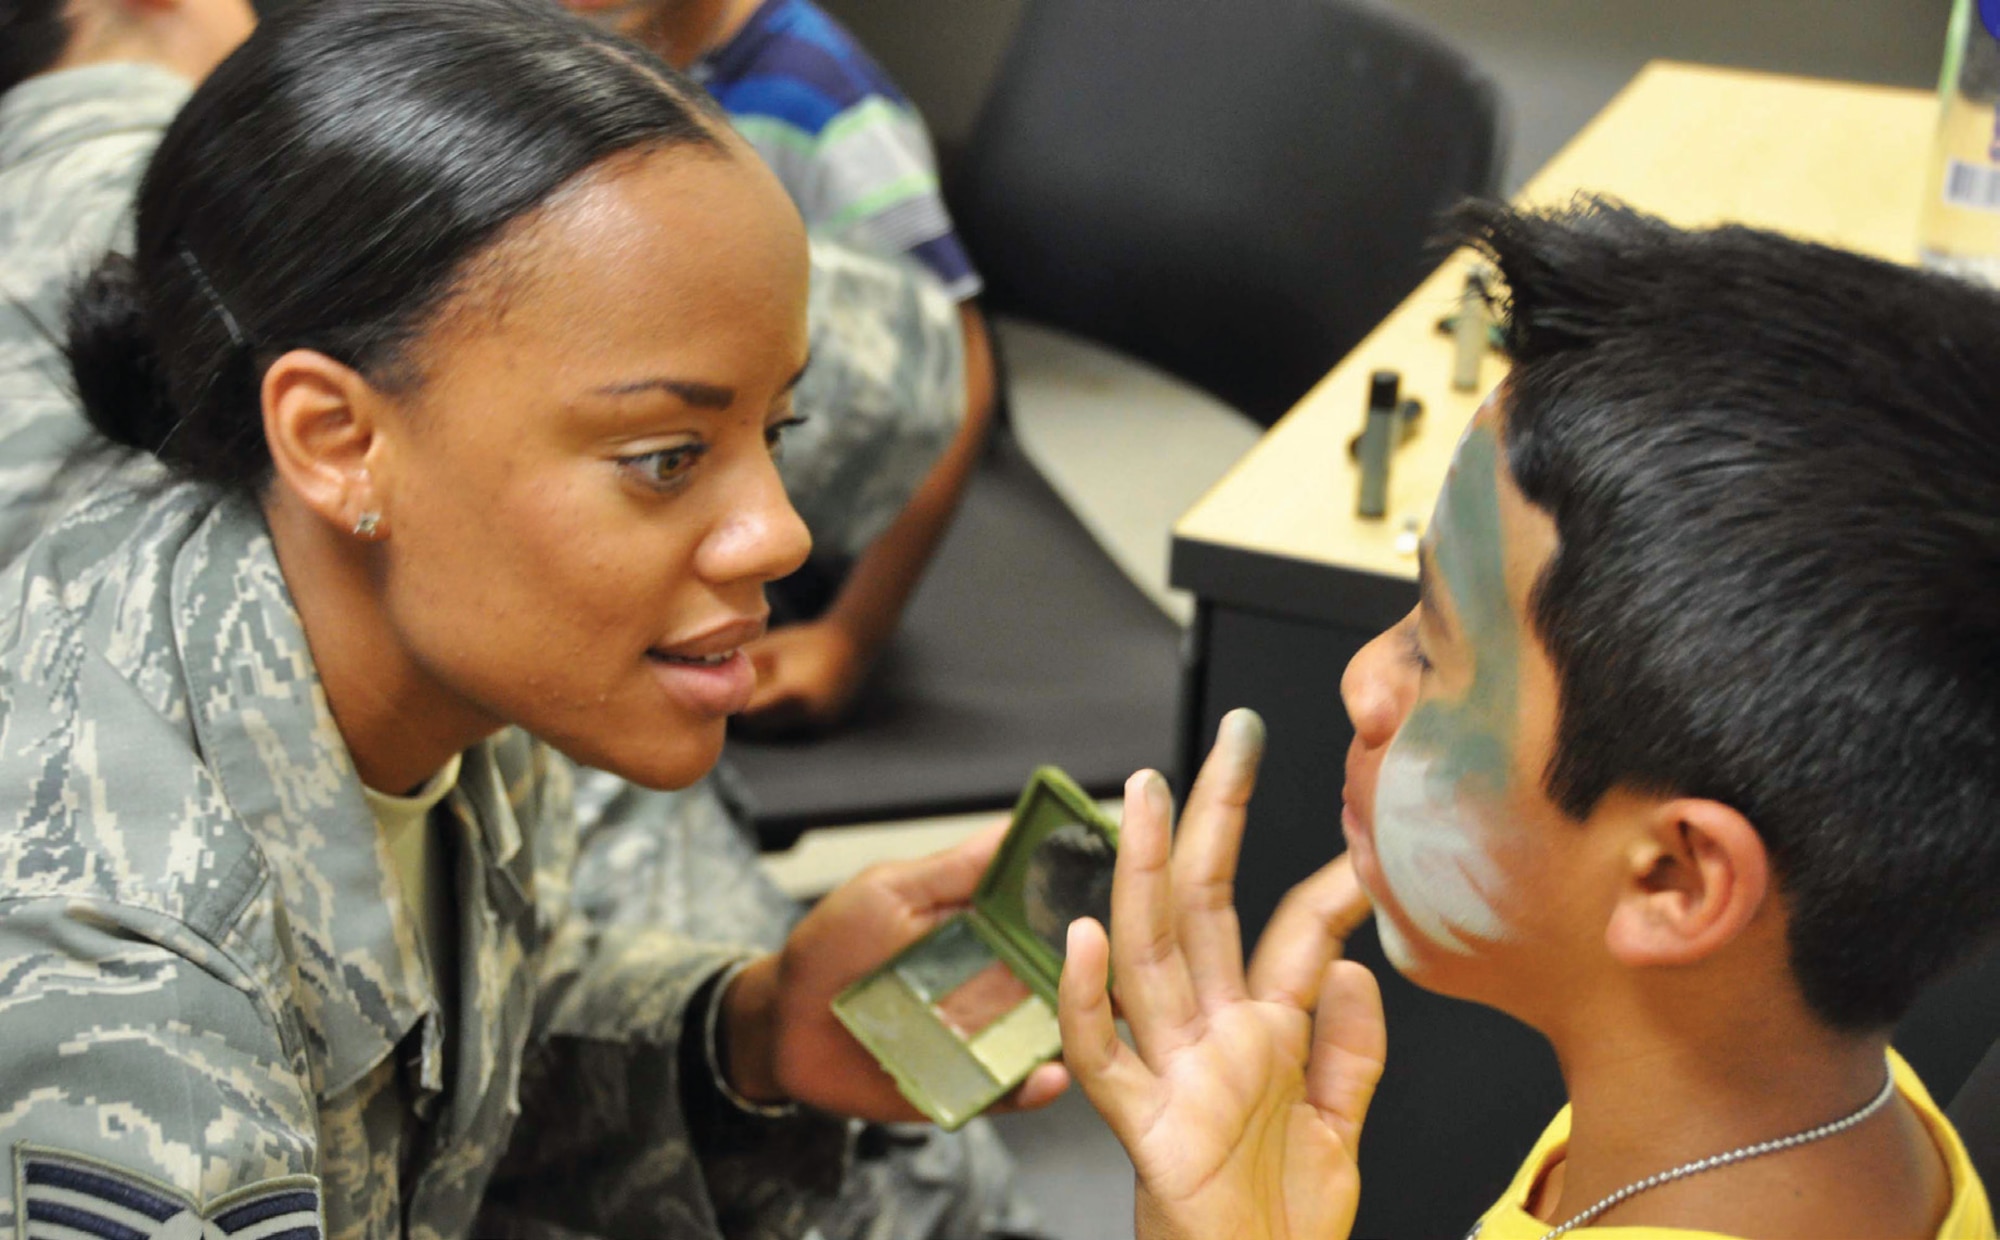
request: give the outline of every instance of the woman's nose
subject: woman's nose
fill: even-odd
[[[804,564],[812,546],[811,534],[789,499],[775,466],[767,460],[748,471],[748,491],[706,539],[702,552],[703,575],[717,582],[752,579],[762,584],[789,575]]]

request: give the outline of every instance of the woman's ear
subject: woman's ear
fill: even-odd
[[[330,525],[367,541],[386,534],[382,472],[387,452],[379,421],[382,398],[357,371],[317,351],[297,348],[279,357],[265,370],[262,386],[263,423],[277,484],[286,487],[298,501]]]
[[[1613,957],[1629,967],[1685,965],[1708,958],[1738,938],[1764,906],[1771,882],[1769,857],[1759,833],[1743,815],[1726,804],[1706,799],[1680,798],[1656,803],[1647,812],[1642,826],[1625,849],[1625,880],[1606,929],[1606,943]]]

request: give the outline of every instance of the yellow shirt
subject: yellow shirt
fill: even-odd
[[[1917,1111],[1946,1160],[1953,1191],[1951,1208],[1936,1235],[1939,1240],[1996,1240],[1995,1224],[1988,1198],[1958,1135],[1906,1062],[1892,1050],[1888,1057],[1900,1093]],[[1565,1152],[1570,1130],[1571,1111],[1566,1106],[1547,1128],[1498,1203],[1487,1212],[1476,1231],[1477,1240],[1539,1240],[1551,1230],[1551,1224],[1533,1217],[1526,1209],[1530,1196],[1551,1163]],[[1733,1240],[1715,1233],[1672,1228],[1603,1226],[1579,1229],[1569,1235],[1590,1240]]]

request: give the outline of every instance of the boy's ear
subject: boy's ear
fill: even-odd
[[[281,356],[266,369],[262,386],[264,430],[277,480],[320,518],[341,530],[373,538],[384,518],[386,446],[378,421],[382,401],[369,383],[355,370],[315,350],[295,349]],[[363,513],[374,514],[375,522],[362,523]]]
[[[1624,852],[1626,875],[1606,929],[1606,943],[1613,957],[1629,967],[1684,965],[1703,960],[1737,939],[1765,904],[1771,881],[1769,857],[1759,833],[1743,815],[1726,804],[1706,799],[1679,798],[1653,804]]]

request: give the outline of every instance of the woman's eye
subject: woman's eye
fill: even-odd
[[[663,489],[679,480],[706,452],[705,444],[691,443],[618,459],[620,467],[636,475],[648,486]]]
[[[787,432],[804,424],[808,419],[802,415],[791,415],[768,426],[765,432],[766,445],[775,459],[782,456],[783,443]]]

